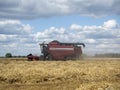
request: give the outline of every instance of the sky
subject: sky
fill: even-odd
[[[120,0],[0,0],[0,56],[5,56],[6,53],[10,53],[14,56],[20,55],[20,56],[24,55],[25,56],[31,53],[35,55],[40,55],[41,53],[39,43],[41,43],[44,41],[49,42],[53,40],[57,40],[61,42],[76,42],[85,43],[86,47],[82,48],[84,54],[92,55],[102,53],[120,53]]]

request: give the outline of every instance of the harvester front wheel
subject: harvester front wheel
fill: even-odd
[[[47,57],[48,60],[52,60],[53,58],[53,57],[50,53]]]

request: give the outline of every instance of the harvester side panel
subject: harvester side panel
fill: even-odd
[[[74,48],[72,46],[68,46],[58,45],[53,45],[49,47],[49,52],[54,58],[55,59],[63,59],[67,56],[69,55],[73,55],[74,53]]]

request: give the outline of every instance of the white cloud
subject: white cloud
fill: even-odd
[[[91,0],[93,1],[89,0],[28,0],[30,1],[26,0],[2,0],[4,1],[0,1],[0,18],[3,19],[1,18],[7,19],[5,18],[14,19],[30,19],[44,17],[58,16],[63,15],[81,15],[92,16],[96,17],[108,15],[120,15],[120,4],[119,6],[120,1],[118,0]]]
[[[1,49],[0,55],[5,55],[5,53],[10,52],[11,52],[16,55],[26,55],[30,53],[36,54],[40,54],[39,43],[43,43],[41,42],[46,41],[48,42],[53,40],[57,40],[63,42],[82,42],[86,44],[86,48],[84,48],[84,52],[88,54],[102,53],[109,52],[120,53],[120,31],[120,24],[115,20],[109,20],[105,22],[103,22],[103,25],[99,26],[95,25],[91,26],[82,26],[77,24],[73,24],[67,28],[61,27],[62,28],[51,27],[40,32],[32,32],[33,28],[34,29],[31,25],[27,24],[23,24],[22,22],[18,21],[10,20],[12,21],[7,20],[9,21],[0,21],[0,26],[1,30],[2,28],[4,29],[0,31],[0,51]],[[8,30],[9,28],[8,27],[11,27],[11,30]],[[6,31],[6,27],[7,29]],[[12,29],[12,33],[11,31]],[[24,31],[24,35],[23,33]]]
[[[0,41],[6,41],[7,39],[7,37],[6,36],[1,34],[0,37]]]
[[[11,24],[12,25],[17,24],[21,24],[21,22],[17,20],[2,20],[4,21],[0,21],[0,25],[4,25]]]
[[[106,22],[105,21],[103,26],[106,28],[115,28],[117,26],[117,22],[114,20],[110,20]]]
[[[70,29],[66,28],[63,28],[64,32],[65,33],[59,33],[61,32],[61,28],[58,28],[52,27],[42,32],[37,32],[36,36],[38,36],[35,38],[40,38],[37,40],[43,41],[44,37],[46,39],[44,40],[50,41],[55,39],[56,41],[56,39],[62,42],[82,42],[86,44],[86,49],[85,47],[84,52],[92,54],[106,52],[119,52],[119,49],[116,48],[120,48],[119,41],[120,43],[120,30],[119,32],[120,28],[119,25],[116,20],[109,20],[105,22],[104,21],[103,25],[99,26],[94,26],[96,25],[90,26],[82,26],[77,24],[73,24],[68,28]],[[117,27],[115,26],[118,25]],[[115,50],[116,49],[118,50]]]
[[[82,28],[82,26],[76,24],[72,24],[70,28],[72,30],[81,30]]]
[[[23,51],[24,52],[20,54],[25,54],[27,51],[24,50],[29,49],[32,51],[31,48],[26,47],[26,44],[30,44],[31,46],[31,47],[36,44],[36,40],[35,42],[33,35],[31,35],[32,33],[33,27],[28,24],[24,24],[21,22],[17,20],[4,20],[0,21],[0,55],[5,55],[5,53],[10,52],[14,53],[16,56],[16,54],[19,55],[17,54],[21,55],[18,53]],[[18,51],[16,50],[19,49]]]
[[[94,39],[86,39],[86,42],[89,43],[94,43],[92,44],[96,43],[96,40]]]
[[[36,32],[38,33],[34,34],[35,38],[37,41],[42,41],[40,40],[46,39],[48,41],[56,39],[60,39],[59,36],[62,37],[60,36],[65,36],[63,35],[67,32],[65,32],[65,28],[60,28],[50,27],[50,28],[45,30],[42,32]]]
[[[15,20],[1,20],[0,23],[0,34],[7,34],[11,35],[22,34],[27,34],[32,32],[33,26],[32,28],[29,24],[25,25],[20,22],[21,21]]]

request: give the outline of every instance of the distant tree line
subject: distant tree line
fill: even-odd
[[[14,56],[11,54],[13,53],[6,53],[5,56],[7,58],[23,58],[27,56],[20,56],[22,55]]]
[[[95,54],[95,57],[103,57],[116,58],[120,58],[120,53],[105,53],[103,54]]]
[[[27,56],[23,56],[17,55],[19,56],[11,56],[14,58],[25,58]]]
[[[103,57],[114,58],[120,58],[120,53],[105,53],[103,54],[95,54],[94,57],[102,57],[105,58]],[[27,56],[20,56],[22,55],[14,56],[13,57],[12,53],[6,53],[5,56],[7,58],[25,58]],[[86,54],[83,54],[82,57],[91,57]]]

